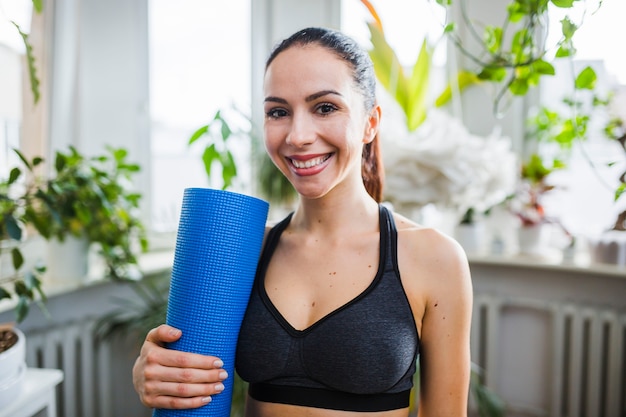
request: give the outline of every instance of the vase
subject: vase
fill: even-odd
[[[85,236],[77,237],[69,234],[62,242],[53,237],[48,241],[46,259],[46,280],[50,283],[66,285],[67,284],[79,284],[85,281],[88,275],[88,268],[89,242]]]
[[[519,253],[523,255],[538,256],[543,256],[546,254],[549,235],[549,229],[546,224],[534,224],[536,225],[523,226],[518,229],[518,241]]]
[[[485,253],[486,245],[485,246],[486,241],[485,236],[486,230],[483,223],[477,222],[479,223],[460,224],[455,227],[454,236],[457,241],[464,249],[467,255],[480,255]]]
[[[598,263],[614,264],[615,265],[626,266],[626,231],[611,230],[604,233],[598,237],[590,240],[591,252],[591,258],[593,262]]]
[[[22,388],[26,370],[25,355],[25,336],[18,328],[2,328],[0,332],[2,334],[12,333],[17,336],[17,341],[7,350],[0,352],[0,410],[4,409],[9,403],[19,396]]]

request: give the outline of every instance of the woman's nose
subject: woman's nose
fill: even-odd
[[[304,146],[309,145],[315,141],[316,135],[313,121],[309,115],[296,112],[293,116],[291,126],[286,141],[289,145],[300,148]]]

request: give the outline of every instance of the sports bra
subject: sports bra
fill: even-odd
[[[368,412],[408,408],[419,349],[419,338],[410,305],[401,282],[397,262],[397,232],[391,213],[381,204],[380,209],[380,236],[379,265],[375,278],[363,292],[341,307],[333,311],[306,329],[298,330],[292,327],[272,303],[265,289],[264,279],[270,260],[282,233],[290,222],[293,212],[270,230],[265,247],[262,253],[249,303],[240,330],[236,354],[236,370],[240,377],[249,383],[249,395],[256,400],[328,409]]]

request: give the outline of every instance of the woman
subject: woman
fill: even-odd
[[[409,395],[417,358],[420,366],[419,416],[466,416],[470,366],[469,341],[472,292],[469,270],[464,253],[454,241],[432,229],[422,227],[380,205],[382,186],[378,131],[382,112],[375,99],[375,78],[370,58],[354,41],[337,31],[308,27],[279,44],[268,59],[264,81],[265,107],[264,138],[268,155],[300,194],[300,204],[294,212],[267,233],[254,287],[238,340],[236,370],[250,385],[246,406],[246,416],[319,416],[370,415],[390,417],[408,416]],[[162,347],[182,336],[179,330],[163,325],[149,332],[133,371],[135,386],[144,405],[159,408],[190,408],[204,406],[224,389],[222,382],[227,376],[219,358],[175,351]]]

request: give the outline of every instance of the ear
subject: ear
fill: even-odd
[[[373,141],[377,134],[379,130],[381,117],[381,108],[377,103],[370,112],[366,121],[365,129],[363,139],[363,143],[369,143]]]

